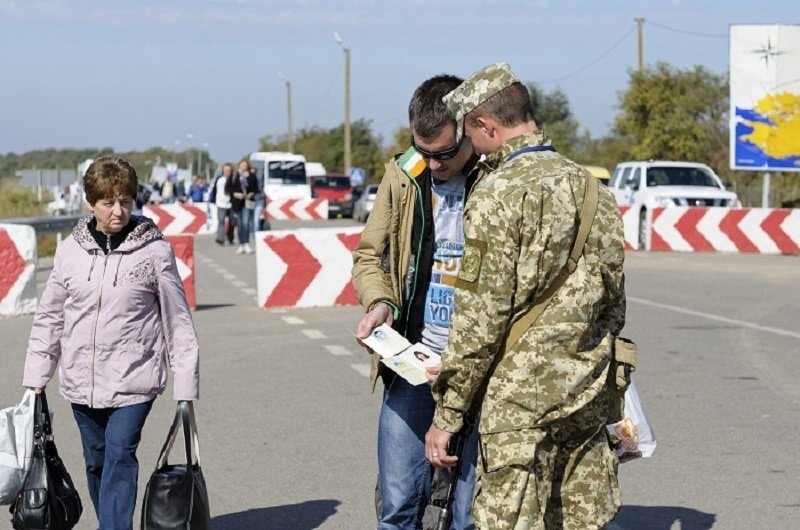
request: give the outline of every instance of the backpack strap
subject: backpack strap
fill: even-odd
[[[577,235],[567,262],[561,270],[556,278],[540,297],[532,305],[527,312],[514,321],[503,343],[503,353],[508,352],[514,345],[525,331],[530,328],[543,313],[556,293],[575,269],[582,254],[591,229],[598,205],[599,195],[598,181],[594,176],[588,175],[587,176],[580,216],[580,222]]]

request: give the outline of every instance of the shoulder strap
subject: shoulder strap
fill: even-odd
[[[599,191],[597,179],[593,176],[587,175],[582,207],[581,208],[579,229],[567,262],[556,278],[538,300],[533,303],[529,310],[516,320],[512,325],[503,343],[503,353],[507,352],[519,339],[524,332],[538,319],[545,310],[556,293],[570,275],[576,269],[592,226],[598,205]]]

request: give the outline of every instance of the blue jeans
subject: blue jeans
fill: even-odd
[[[240,245],[243,245],[249,242],[250,228],[252,227],[253,215],[253,209],[243,208],[236,213],[237,217],[238,240]]]
[[[80,431],[86,468],[88,490],[99,522],[99,530],[132,530],[132,521],[136,503],[138,474],[138,462],[136,454],[145,420],[151,409],[154,400],[145,403],[116,408],[94,409],[84,405],[72,404],[73,413]]]
[[[235,219],[232,210],[229,208],[221,208],[217,207],[217,221],[218,223],[216,236],[216,240],[221,243],[227,239],[232,245],[234,238],[234,231]],[[226,219],[227,221],[227,227],[226,224]]]
[[[263,230],[264,225],[263,220],[263,215],[266,201],[264,197],[260,197],[255,199],[255,207],[253,211],[253,227],[251,233],[253,240],[256,232]]]
[[[424,437],[432,423],[435,406],[429,385],[412,386],[400,377],[395,377],[393,381],[385,390],[379,421],[378,444],[379,484],[382,499],[381,511],[378,530],[420,530],[423,515],[431,494],[432,467],[425,456]],[[453,510],[453,530],[470,530],[475,527],[470,513],[475,483],[475,464],[477,456],[477,429],[465,447],[463,470],[457,487]]]

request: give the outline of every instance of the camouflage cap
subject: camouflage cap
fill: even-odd
[[[507,63],[499,62],[485,67],[473,74],[455,89],[444,96],[442,100],[453,114],[456,120],[456,140],[460,142],[464,129],[464,118],[473,110],[492,96],[511,85],[519,81],[512,71]]]

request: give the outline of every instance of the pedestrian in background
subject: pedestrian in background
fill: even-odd
[[[454,76],[440,75],[423,82],[415,91],[409,105],[409,119],[413,137],[413,148],[389,161],[361,239],[354,252],[353,282],[361,304],[368,310],[357,327],[357,337],[365,339],[376,326],[387,323],[412,343],[421,342],[439,355],[447,344],[450,319],[453,312],[453,285],[461,263],[464,244],[462,222],[464,196],[472,180],[467,176],[477,160],[469,140],[457,139],[454,118],[442,101],[443,96],[458,86],[462,80]],[[372,389],[379,375],[385,387],[378,428],[378,453],[380,508],[378,529],[421,530],[423,514],[431,496],[433,469],[425,457],[424,436],[433,421],[434,403],[429,385],[414,386],[380,364],[378,356],[373,354]],[[462,478],[457,488],[452,529],[473,529],[470,511],[474,485],[477,433],[468,444]],[[435,368],[428,376],[432,379],[436,372]]]
[[[161,187],[160,194],[163,203],[168,204],[175,202],[175,188],[171,174],[167,174],[163,183]]]
[[[188,197],[191,202],[195,203],[199,203],[204,202],[205,197],[208,190],[208,186],[204,178],[197,175],[192,177],[192,183],[189,189]]]
[[[503,62],[480,69],[444,99],[458,120],[458,136],[465,134],[484,159],[478,164],[480,173],[465,206],[464,225],[466,244],[456,287],[456,313],[452,321],[450,342],[443,354],[441,372],[432,388],[436,404],[434,423],[426,437],[426,455],[435,466],[451,466],[455,461],[446,453],[450,437],[461,428],[463,415],[476,400],[483,400],[479,427],[481,452],[473,512],[478,528],[485,530],[600,529],[612,519],[620,505],[616,453],[611,448],[607,431],[611,393],[606,384],[614,339],[624,326],[625,306],[623,271],[624,252],[622,222],[613,196],[605,186],[600,186],[596,212],[582,253],[570,275],[559,285],[577,234],[585,188],[590,177],[584,169],[558,153],[535,124],[528,90]],[[526,313],[555,283],[557,290],[542,314],[513,344],[504,345],[511,323]]]
[[[258,181],[247,160],[241,160],[238,165],[238,170],[226,187],[226,191],[231,195],[232,210],[237,218],[237,231],[239,246],[237,253],[251,254],[252,250],[249,239],[252,226],[255,203],[254,198],[258,190]]]
[[[168,366],[174,372],[174,400],[197,400],[199,396],[199,358],[197,337],[172,249],[150,218],[131,215],[137,188],[137,173],[126,160],[103,156],[92,163],[84,176],[86,197],[93,214],[80,220],[69,237],[57,247],[53,266],[33,321],[24,370],[23,385],[40,391],[50,382],[58,367],[61,395],[69,402],[81,436],[88,488],[101,530],[131,530],[138,484],[138,462],[136,454],[144,423],[155,399],[166,387]]]
[[[231,163],[224,163],[220,173],[216,176],[210,192],[209,203],[215,204],[217,213],[217,230],[215,240],[217,244],[222,245],[226,239],[231,246],[234,241],[234,236],[235,216],[232,210],[231,196],[227,190],[233,177],[233,168]]]

